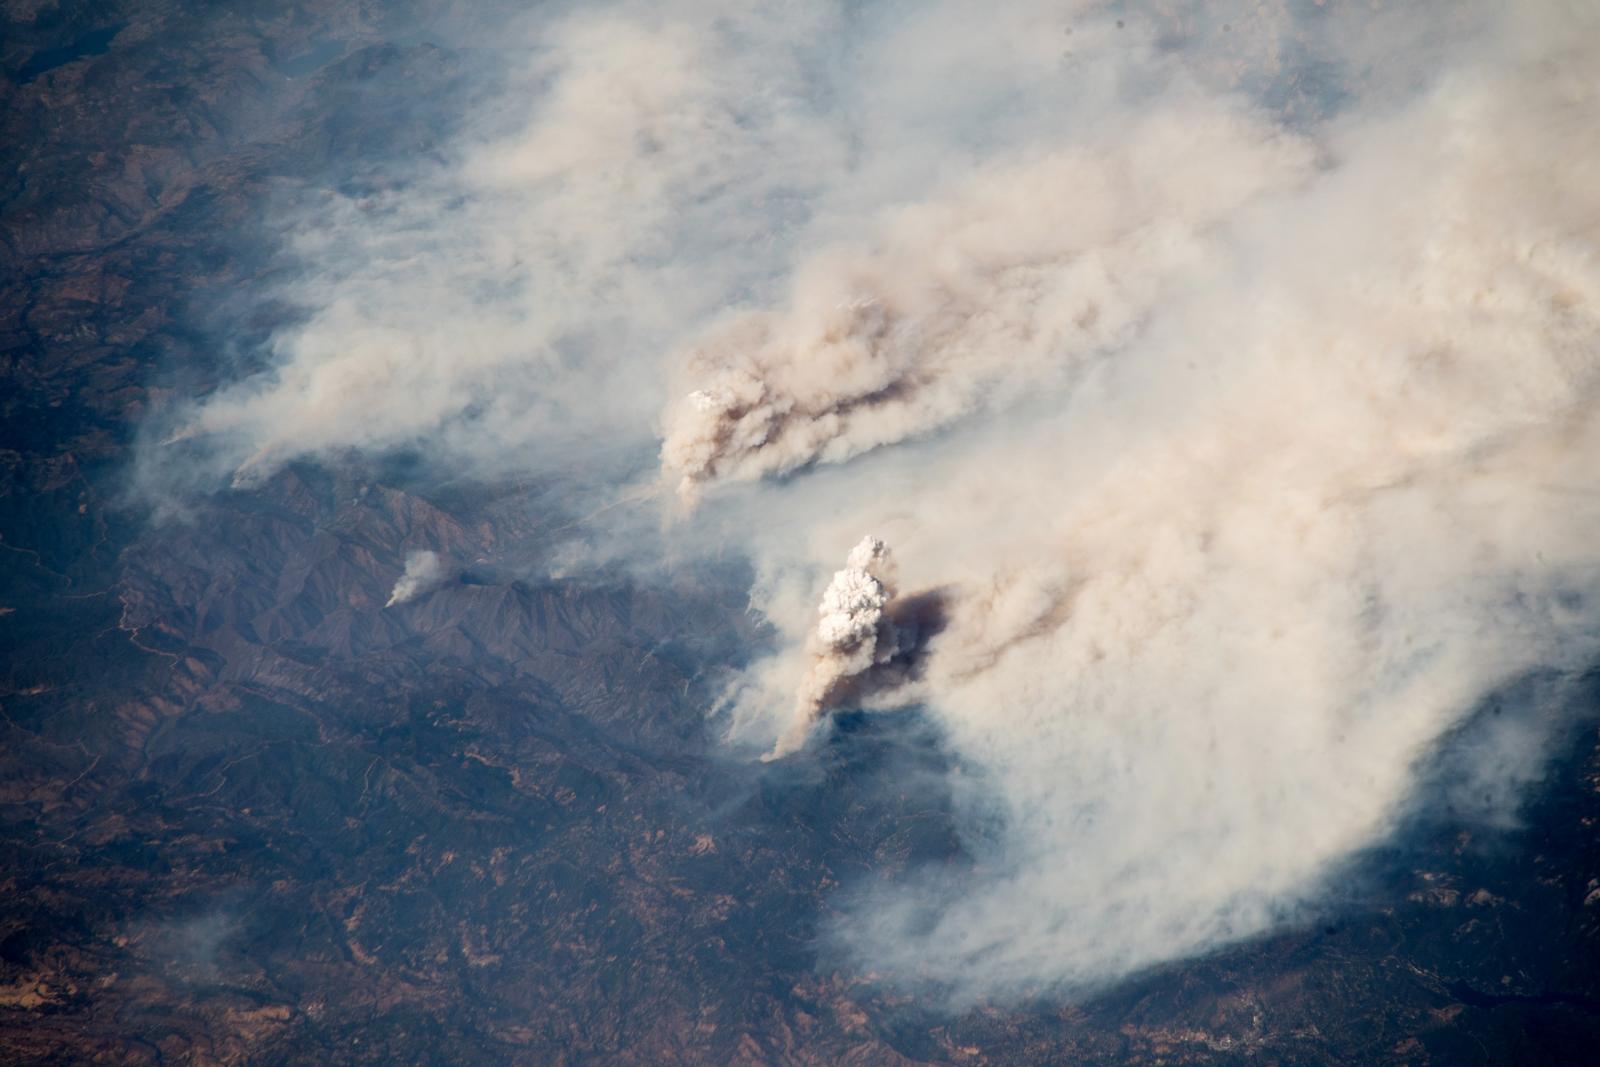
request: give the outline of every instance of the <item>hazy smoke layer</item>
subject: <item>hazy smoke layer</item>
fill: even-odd
[[[445,576],[445,567],[437,553],[427,550],[408,552],[404,572],[398,580],[385,607],[405,603],[430,590],[442,582]]]
[[[799,50],[838,18],[825,7],[744,11],[744,5],[604,5],[574,14],[555,6],[472,58],[500,57],[503,104],[493,114],[468,115],[442,166],[396,158],[393,187],[355,197],[330,190],[300,193],[287,211],[292,253],[308,269],[280,296],[306,310],[307,322],[274,338],[274,370],[221,390],[181,416],[172,439],[203,439],[206,457],[244,485],[265,476],[300,455],[351,446],[374,449],[419,445],[488,475],[564,468],[577,447],[588,465],[611,469],[615,451],[651,440],[651,414],[660,407],[659,355],[737,292],[747,292],[774,266],[735,252],[758,239],[775,246],[785,227],[799,222],[837,147],[838,132],[819,122]]]
[[[972,837],[981,873],[895,886],[857,899],[838,932],[862,968],[980,995],[1101,981],[1282,922],[1339,862],[1385,835],[1415,796],[1418,766],[1488,693],[1536,669],[1557,680],[1595,658],[1600,580],[1600,166],[1600,15],[1588,4],[1183,5],[1117,16],[1098,3],[829,4],[603,3],[549,17],[505,114],[470,124],[446,165],[373,202],[334,200],[305,244],[307,325],[279,338],[277,366],[186,411],[182,427],[246,480],[306,451],[418,443],[484,470],[569,468],[601,479],[660,445],[661,476],[690,502],[711,485],[743,481],[670,530],[679,552],[735,536],[761,570],[758,601],[786,639],[783,652],[749,672],[732,701],[731,738],[755,751],[792,752],[827,708],[919,704],[941,725],[989,830]],[[892,540],[900,588],[941,590],[940,627],[916,634],[916,670],[889,670],[906,645],[880,555],[822,580],[863,527]],[[1530,773],[1538,734],[1474,754],[1473,782],[1512,782]]]

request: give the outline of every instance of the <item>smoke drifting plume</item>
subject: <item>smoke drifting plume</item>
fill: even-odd
[[[416,550],[408,553],[404,572],[398,580],[386,605],[390,607],[408,602],[442,583],[446,575],[446,568],[438,554],[429,550]]]
[[[678,377],[694,390],[666,410],[662,467],[689,503],[710,483],[780,475],[814,463],[838,463],[868,450],[942,428],[986,406],[1003,408],[1030,390],[1069,388],[1088,362],[1111,354],[1131,340],[1175,275],[1204,262],[1210,227],[1264,191],[1291,187],[1307,175],[1312,151],[1303,141],[1233,108],[1209,101],[1155,115],[1102,140],[986,169],[940,198],[897,211],[881,224],[875,246],[829,248],[799,266],[788,310],[740,314],[688,350]]]
[[[892,533],[902,582],[948,588],[946,621],[915,674],[879,678],[864,704],[923,706],[941,727],[998,831],[973,831],[983,875],[935,875],[861,896],[837,927],[839,953],[858,966],[931,980],[960,999],[1088,984],[1268,929],[1316,898],[1320,881],[1355,852],[1390,833],[1418,797],[1418,768],[1487,696],[1541,672],[1514,734],[1464,756],[1473,782],[1527,781],[1566,685],[1600,654],[1600,498],[1592,477],[1600,462],[1600,142],[1589,127],[1600,106],[1600,16],[1557,7],[1523,11],[1416,94],[1317,130],[1319,165],[1238,206],[1200,241],[1200,269],[1168,271],[1158,256],[1130,263],[1129,275],[1161,279],[1138,327],[1108,343],[1111,354],[1076,382],[1029,377],[1055,403],[1014,406],[969,434],[786,481],[758,497],[764,514],[786,499],[811,543],[759,542],[773,575],[812,562],[808,549],[865,522]],[[788,456],[846,459],[856,443],[905,437],[904,413],[876,403],[734,433],[707,455],[704,480],[783,473]],[[784,728],[799,642],[750,672],[733,703],[733,733],[760,739]],[[1015,341],[999,329],[963,348],[955,371],[976,394],[1017,372]],[[815,348],[764,348],[763,378],[810,382]],[[935,345],[905,347],[906,377],[918,386],[951,370]],[[1250,158],[1237,144],[1214,157],[1191,153],[1180,169],[1191,182]],[[932,300],[894,328],[936,338],[946,301]],[[769,614],[784,620],[794,604],[777,577],[767,579]],[[1001,316],[1026,336],[1034,303],[1024,300]],[[825,336],[835,311],[820,305],[813,335]],[[1104,198],[1112,209],[1135,174]]]
[[[299,225],[304,322],[275,338],[272,372],[225,387],[181,414],[200,461],[248,481],[303,453],[410,446],[475,474],[532,468],[617,491],[656,455],[662,479],[702,507],[664,534],[671,553],[745,551],[781,648],[745,672],[727,707],[730,740],[755,752],[791,752],[835,701],[924,707],[961,767],[977,869],[893,884],[849,904],[837,930],[841,955],[860,968],[981,998],[1093,985],[1286,922],[1351,855],[1384,839],[1421,796],[1417,771],[1488,695],[1536,674],[1549,703],[1600,651],[1600,137],[1600,9],[1562,0],[1345,4],[935,0],[918,4],[602,2],[536,9],[536,48],[510,49],[506,113],[465,126],[437,170],[364,202],[331,193],[318,225]],[[1545,704],[1451,766],[1496,797],[1537,773]],[[865,527],[894,542],[896,583],[872,566],[828,594],[839,621],[818,632],[815,576]],[[597,507],[582,536],[611,559],[640,551],[639,518]],[[939,630],[910,635],[892,584],[941,591]]]
[[[810,644],[811,665],[797,695],[793,724],[764,759],[773,761],[799,749],[820,719],[849,689],[853,681],[876,665],[888,662],[898,650],[896,630],[886,611],[895,593],[889,581],[891,567],[886,544],[868,534],[849,553],[845,568],[834,573],[817,609],[819,619]]]

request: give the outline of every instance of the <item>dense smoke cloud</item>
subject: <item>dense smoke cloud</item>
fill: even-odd
[[[926,673],[898,693],[876,691],[869,704],[924,703],[1005,815],[999,840],[979,847],[992,874],[981,883],[932,881],[875,896],[844,921],[840,945],[860,965],[934,977],[964,995],[1095,980],[1268,928],[1342,859],[1391,830],[1411,796],[1418,762],[1489,693],[1536,669],[1579,672],[1600,647],[1593,597],[1600,580],[1600,509],[1591,478],[1600,454],[1600,261],[1595,250],[1600,142],[1584,130],[1600,101],[1592,23],[1551,37],[1523,22],[1522,54],[1461,66],[1403,108],[1331,127],[1324,140],[1332,164],[1307,184],[1236,213],[1218,256],[1169,294],[1155,318],[1096,381],[1093,398],[936,456],[937,478],[850,514],[893,533],[903,581],[951,585],[948,625],[928,649]],[[741,728],[755,731],[789,684],[777,664],[757,674],[740,700]],[[1000,344],[971,357],[1008,365],[1013,349]]]
[[[851,682],[875,666],[888,662],[898,649],[895,627],[885,612],[895,593],[888,583],[889,561],[887,545],[868,535],[851,550],[844,569],[837,571],[824,592],[817,611],[819,618],[808,649],[813,660],[797,695],[794,721],[765,759],[775,759],[796,751],[821,717],[847,693]]]
[[[695,390],[668,408],[662,464],[690,500],[706,482],[781,474],[815,462],[833,462],[949,424],[983,405],[1006,406],[1028,390],[1068,388],[1085,361],[1126,346],[1174,276],[1205,262],[1208,228],[1259,193],[1294,185],[1310,169],[1309,147],[1265,123],[1214,103],[1164,111],[1098,140],[985,170],[937,199],[892,212],[874,249],[828,248],[798,266],[791,307],[785,313],[747,312],[691,348],[679,374]]]
[[[755,752],[792,752],[827,708],[919,706],[938,724],[982,813],[969,840],[979,868],[858,896],[837,929],[842,952],[863,969],[982,996],[1094,983],[1270,928],[1417,803],[1417,768],[1487,695],[1541,670],[1547,701],[1600,651],[1593,597],[1600,588],[1600,137],[1600,18],[1587,4],[1549,3],[1414,5],[1384,13],[1335,5],[1172,5],[1173,15],[1113,16],[1103,4],[746,5],[598,5],[552,16],[523,88],[530,116],[466,133],[449,166],[374,206],[335,202],[324,238],[306,238],[308,324],[281,337],[275,371],[224,390],[186,413],[185,426],[246,481],[305,451],[419,443],[476,471],[571,468],[603,480],[657,448],[665,484],[702,508],[668,528],[678,554],[736,539],[760,572],[757,601],[781,636],[779,653],[748,670],[729,699],[729,740]],[[917,633],[915,669],[891,670],[908,645],[888,576],[873,564],[826,575],[863,527],[892,540],[901,589],[940,589],[940,627]],[[1526,780],[1541,738],[1532,726],[1460,772],[1476,784]],[[584,532],[602,544],[619,508]],[[818,595],[839,622],[817,632]]]

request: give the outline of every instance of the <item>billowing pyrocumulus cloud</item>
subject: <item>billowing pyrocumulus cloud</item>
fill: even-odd
[[[440,584],[446,576],[446,569],[439,555],[431,550],[415,550],[407,553],[405,569],[395,586],[385,607],[390,607],[410,601]]]
[[[530,469],[632,490],[657,476],[698,509],[666,531],[674,554],[743,549],[759,574],[755,599],[782,646],[742,674],[726,706],[729,741],[754,753],[791,751],[824,709],[917,705],[939,728],[960,774],[975,866],[858,892],[836,927],[842,959],[865,971],[981,997],[1091,984],[1271,928],[1422,801],[1421,768],[1490,695],[1526,678],[1544,701],[1600,653],[1600,137],[1600,9],[1563,0],[1352,5],[1051,3],[620,3],[548,9],[502,115],[472,121],[438,167],[362,201],[330,192],[298,245],[305,319],[276,338],[274,366],[174,415],[201,460],[247,482],[302,454],[406,446],[477,473]],[[827,592],[839,622],[818,633],[815,599],[838,555],[866,527],[893,543],[900,587],[939,591],[939,620],[908,641],[887,576],[872,566]],[[1541,714],[1450,766],[1497,798],[1538,770]],[[582,534],[598,555],[628,556],[643,540],[622,507],[597,510]]]
[[[898,650],[895,628],[885,611],[895,593],[888,581],[890,570],[888,548],[882,541],[868,535],[861,540],[848,555],[845,568],[836,572],[825,590],[817,610],[819,618],[808,649],[812,661],[797,695],[793,722],[765,759],[775,759],[796,751],[828,709],[842,697],[853,681],[876,665],[888,662]]]

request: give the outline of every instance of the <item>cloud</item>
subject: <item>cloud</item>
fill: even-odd
[[[981,874],[940,874],[860,895],[837,928],[839,950],[855,967],[931,983],[962,999],[1087,985],[1269,929],[1307,901],[1342,861],[1391,832],[1416,798],[1418,768],[1485,698],[1537,670],[1572,679],[1600,650],[1593,605],[1600,578],[1600,505],[1587,474],[1600,460],[1600,266],[1595,245],[1597,143],[1580,131],[1599,100],[1592,20],[1546,36],[1537,18],[1513,26],[1506,54],[1465,57],[1416,96],[1318,130],[1319,169],[1240,206],[1210,235],[1200,268],[1165,278],[1142,326],[1091,374],[956,441],[780,493],[803,502],[783,519],[810,523],[809,542],[760,545],[804,574],[812,544],[837,543],[865,522],[894,539],[902,584],[948,587],[946,627],[928,646],[924,670],[898,690],[876,689],[861,704],[925,707],[962,761],[975,814],[1000,817],[971,831]],[[752,671],[733,699],[733,733],[767,737],[793,688],[792,650]],[[1539,721],[1562,702],[1559,682],[1525,695],[1543,703],[1474,762],[1473,774],[1526,782]],[[1023,345],[997,331],[961,350],[966,386],[1012,377],[1038,388]],[[890,443],[925,430],[870,402],[811,437]],[[910,346],[903,372],[921,386],[947,370],[936,344]],[[1185,156],[1191,183],[1242,158],[1236,149]],[[790,346],[766,377],[813,374],[812,352]],[[936,299],[897,329],[917,333],[960,303]],[[760,428],[753,453],[787,450],[785,431]],[[1135,172],[1106,194],[1108,211],[1140,178]],[[777,459],[749,468],[764,475],[789,469]],[[791,602],[774,595],[768,610],[784,617]]]
[[[797,695],[793,722],[764,759],[773,760],[800,749],[814,725],[851,690],[851,684],[875,666],[887,662],[898,650],[895,628],[886,611],[895,594],[887,580],[890,569],[887,545],[867,535],[850,551],[845,568],[836,572],[825,590],[817,610],[819,618],[810,640],[811,665]]]
[[[975,998],[1084,987],[1269,929],[1310,899],[1341,862],[1389,834],[1418,798],[1419,769],[1492,692],[1551,703],[1600,648],[1593,597],[1600,588],[1600,354],[1599,21],[1584,4],[1425,4],[1385,13],[1220,5],[1120,16],[1100,4],[601,4],[551,15],[522,59],[507,49],[506,113],[470,117],[445,162],[374,198],[329,197],[300,243],[302,325],[278,335],[273,369],[197,401],[177,422],[242,483],[300,455],[414,445],[478,475],[560,472],[617,491],[642,476],[699,503],[664,533],[679,555],[736,545],[755,561],[758,605],[779,633],[777,653],[743,673],[724,710],[732,744],[785,752],[842,694],[865,708],[922,707],[958,764],[977,866],[856,893],[835,930],[842,958],[861,969]],[[1483,741],[1510,754],[1471,761],[1473,788],[1528,781],[1538,741],[1523,733]],[[895,544],[895,580],[867,566],[827,574],[865,528]],[[583,534],[615,555],[636,552],[639,529],[621,508],[595,511]],[[937,621],[897,616],[898,590],[937,591]],[[818,596],[843,623],[816,633]]]

